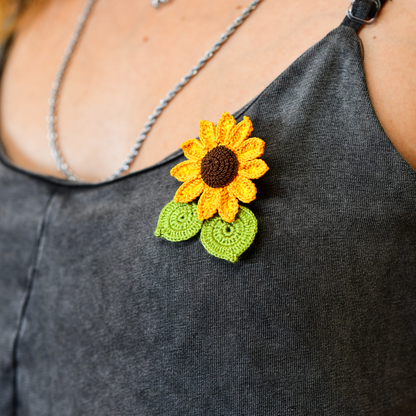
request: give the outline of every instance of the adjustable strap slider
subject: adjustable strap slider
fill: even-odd
[[[358,17],[353,14],[353,8],[356,1],[357,0],[349,0],[351,1],[351,3],[347,11],[347,17],[351,20],[358,22],[362,24],[370,25],[374,23],[376,21],[378,13],[380,10],[382,5],[380,1],[381,0],[372,0],[375,4],[376,9],[374,13],[373,17],[368,20],[363,19]]]

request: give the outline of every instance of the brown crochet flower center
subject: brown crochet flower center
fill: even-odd
[[[231,183],[238,173],[238,161],[237,157],[233,151],[224,146],[221,145],[214,148],[204,156],[201,162],[201,175],[204,182],[211,188],[221,188]]]

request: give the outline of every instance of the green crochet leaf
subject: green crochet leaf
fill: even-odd
[[[234,222],[228,223],[218,216],[212,218],[204,221],[201,232],[201,241],[206,250],[211,254],[219,258],[227,260],[233,263],[237,261],[240,255],[248,249],[254,240],[257,230],[257,220],[254,214],[247,208],[240,206],[239,211]]]
[[[197,216],[197,205],[194,203],[178,203],[171,201],[163,208],[160,214],[155,234],[158,237],[163,237],[170,241],[177,242],[187,240],[196,235],[201,228],[202,223]]]

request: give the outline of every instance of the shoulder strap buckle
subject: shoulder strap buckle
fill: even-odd
[[[378,13],[379,12],[381,8],[381,4],[380,0],[371,0],[375,3],[376,9],[374,16],[370,19],[368,20],[362,19],[353,15],[352,10],[353,12],[353,7],[356,1],[357,0],[349,0],[352,2],[351,3],[347,11],[347,17],[352,20],[356,21],[363,24],[370,25],[374,23],[376,21]]]

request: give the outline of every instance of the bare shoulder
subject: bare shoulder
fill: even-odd
[[[397,1],[388,0],[384,6],[375,25],[362,28],[359,34],[363,41],[365,49],[365,55],[364,64],[370,96],[376,112],[383,127],[393,144],[408,163],[416,170],[416,100],[416,43],[416,2],[412,0]]]

